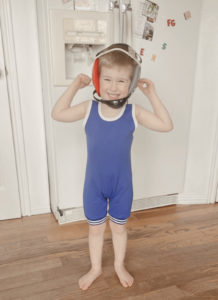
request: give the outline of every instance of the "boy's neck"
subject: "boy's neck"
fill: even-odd
[[[101,102],[101,104],[102,110],[110,112],[114,112],[115,113],[121,111],[123,108],[123,106],[119,108],[113,108],[104,103]]]

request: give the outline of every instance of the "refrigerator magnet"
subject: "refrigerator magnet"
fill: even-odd
[[[156,54],[152,54],[152,56],[151,60],[154,62],[155,62],[157,55]]]
[[[173,19],[167,19],[167,26],[169,27],[170,26],[174,27],[176,24],[175,20]]]
[[[144,48],[141,48],[140,51],[140,55],[143,56],[144,54]]]
[[[191,18],[191,12],[190,11],[186,11],[184,14],[185,21],[186,20],[187,20]]]
[[[167,43],[163,43],[162,45],[162,49],[165,50],[167,46]]]

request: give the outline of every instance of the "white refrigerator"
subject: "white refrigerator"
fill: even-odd
[[[199,26],[200,22],[202,1],[190,0],[160,0],[150,1],[146,0],[122,1],[64,1],[48,0],[38,2],[40,49],[44,90],[46,96],[45,109],[51,202],[52,209],[60,223],[84,219],[83,210],[83,187],[87,155],[85,131],[82,125],[83,120],[72,123],[62,123],[52,120],[50,113],[54,104],[77,74],[83,72],[91,76],[92,65],[96,52],[114,42],[121,42],[128,43],[142,56],[142,68],[141,77],[148,78],[154,82],[158,95],[172,118],[175,128],[169,132],[159,132],[153,131],[140,125],[135,129],[132,147],[132,165],[134,198],[132,210],[143,209],[175,203],[175,197],[168,199],[169,195],[177,195],[183,192],[186,167],[195,76]],[[148,99],[137,89],[127,102],[137,104],[151,111],[153,111]],[[72,103],[74,105],[92,98],[93,84],[86,88],[79,91]]]

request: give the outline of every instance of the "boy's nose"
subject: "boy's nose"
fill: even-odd
[[[112,81],[111,84],[110,88],[112,92],[113,91],[116,91],[117,87],[116,81]]]

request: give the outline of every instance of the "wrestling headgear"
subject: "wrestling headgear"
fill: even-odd
[[[100,102],[104,103],[113,108],[118,108],[122,107],[134,91],[137,86],[141,71],[141,65],[140,65],[142,61],[141,57],[134,51],[132,47],[126,44],[122,43],[115,43],[117,44],[113,44],[96,54],[96,59],[95,59],[93,68],[92,73],[92,79],[95,89],[93,93],[93,95],[94,99]],[[120,51],[124,53],[134,60],[136,64],[134,68],[132,80],[129,88],[129,92],[127,96],[124,98],[119,99],[115,100],[103,100],[100,95],[100,90],[99,69],[99,57],[100,57],[108,53],[112,52],[115,51]]]

